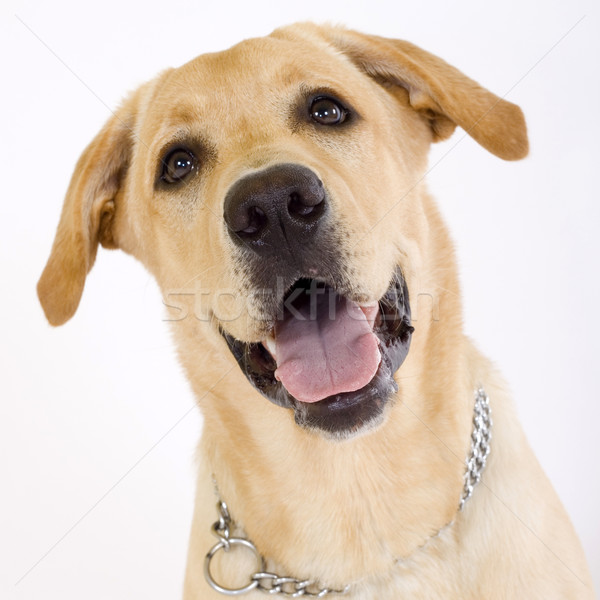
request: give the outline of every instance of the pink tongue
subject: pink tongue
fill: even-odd
[[[365,386],[375,375],[381,359],[377,339],[372,330],[372,310],[368,311],[371,319],[370,323],[358,304],[336,295],[334,307],[329,294],[313,297],[278,326],[276,332],[276,351],[277,369],[274,375],[297,400],[309,403],[318,401],[338,393],[355,391]]]

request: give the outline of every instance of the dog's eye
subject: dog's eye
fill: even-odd
[[[343,108],[339,102],[328,97],[317,97],[312,102],[310,108],[310,117],[316,122],[322,125],[338,125],[344,122],[347,116],[347,111]]]
[[[161,179],[168,183],[175,183],[181,181],[191,173],[196,167],[197,162],[195,157],[190,151],[182,149],[178,149],[171,152],[163,161],[163,166]]]

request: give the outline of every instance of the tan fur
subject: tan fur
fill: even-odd
[[[133,254],[154,274],[165,296],[179,352],[206,421],[199,450],[199,476],[184,595],[187,600],[222,598],[207,587],[202,574],[203,557],[215,541],[209,529],[216,517],[213,474],[237,521],[267,559],[269,568],[298,577],[317,578],[329,587],[354,583],[349,599],[445,598],[593,598],[591,581],[580,545],[561,505],[524,438],[501,378],[462,333],[460,296],[452,244],[442,220],[423,182],[430,142],[448,137],[458,124],[488,150],[507,160],[522,158],[528,152],[525,125],[520,108],[498,98],[443,61],[408,43],[305,24],[278,30],[267,38],[245,41],[226,52],[202,56],[177,69],[167,71],[131,96],[82,155],[68,192],[52,252],[37,289],[50,323],[59,325],[74,315],[99,242]],[[291,412],[271,404],[249,385],[218,332],[218,323],[239,339],[258,342],[266,333],[252,284],[222,222],[223,201],[228,188],[243,175],[279,162],[297,162],[314,170],[328,187],[352,291],[365,302],[380,299],[397,264],[404,269],[417,327],[407,359],[396,375],[400,390],[382,425],[346,441],[333,441],[296,427]],[[483,479],[463,512],[457,514],[471,427],[474,388],[481,382],[490,395],[494,418],[493,449]],[[303,89],[331,88],[362,116],[351,132],[323,134],[294,122],[294,108]],[[203,161],[192,181],[174,191],[155,186],[160,157],[168,145],[185,138],[198,141]],[[254,563],[238,555],[213,570],[226,585],[241,584]],[[455,518],[455,524],[434,539],[429,538]]]

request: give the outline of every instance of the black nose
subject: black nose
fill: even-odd
[[[250,248],[261,255],[271,254],[287,246],[292,251],[306,242],[312,241],[317,233],[319,223],[327,212],[326,194],[322,182],[313,171],[303,166],[291,164],[279,164],[241,178],[231,187],[226,196],[224,206],[224,219],[235,242]]]

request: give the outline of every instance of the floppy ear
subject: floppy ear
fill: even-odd
[[[524,158],[528,152],[528,142],[524,115],[519,107],[493,94],[444,61],[408,42],[368,35],[342,29],[332,29],[329,40],[367,74],[383,83],[397,85],[407,89],[411,106],[428,120],[432,129],[434,142],[451,136],[456,125],[460,126],[484,148],[503,159],[514,160]]]
[[[37,286],[38,295],[48,321],[55,326],[63,324],[74,315],[79,303],[87,274],[93,265],[99,243],[108,248],[117,248],[112,229],[115,212],[115,199],[122,185],[132,152],[135,137],[133,132],[140,90],[131,96],[114,114],[83,153],[76,166],[66,196],[51,253]]]

